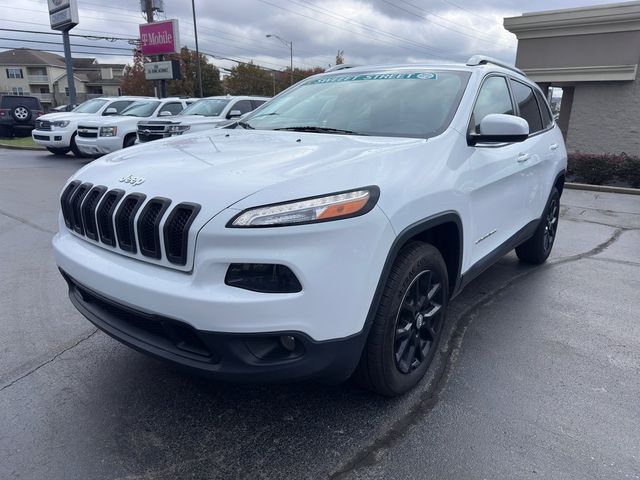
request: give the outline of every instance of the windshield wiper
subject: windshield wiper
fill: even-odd
[[[284,127],[272,129],[275,130],[293,131],[304,132],[327,133],[337,133],[355,135],[367,135],[365,134],[348,130],[316,126],[294,126],[292,127]]]
[[[243,127],[245,129],[256,129],[250,125],[246,122],[242,121],[237,121],[236,125],[239,126]]]

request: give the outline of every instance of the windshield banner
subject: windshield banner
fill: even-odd
[[[430,72],[415,72],[413,73],[388,73],[370,74],[348,75],[334,75],[325,77],[310,81],[309,84],[334,83],[352,81],[377,80],[390,80],[407,79],[430,80],[437,80],[437,74]]]

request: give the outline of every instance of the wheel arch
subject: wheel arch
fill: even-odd
[[[564,188],[565,180],[565,170],[561,170],[557,175],[554,182],[554,186],[558,191],[561,197]]]
[[[460,284],[463,253],[463,227],[461,219],[458,213],[454,211],[448,211],[419,221],[407,227],[397,235],[388,253],[366,318],[365,329],[368,331],[378,308],[379,302],[393,264],[401,249],[408,243],[412,241],[419,241],[431,244],[439,250],[443,257],[446,265],[449,278],[449,286],[450,298],[455,295],[459,288]],[[451,235],[455,235],[455,240],[451,242]]]

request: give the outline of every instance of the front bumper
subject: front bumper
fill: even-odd
[[[76,136],[76,144],[79,150],[84,154],[90,156],[105,155],[123,148],[123,139],[119,137],[103,137],[91,138]]]
[[[39,130],[35,129],[31,132],[33,141],[37,144],[47,147],[54,148],[69,148],[71,143],[71,137],[74,133],[73,131],[57,130]]]
[[[182,322],[136,310],[117,303],[87,288],[61,270],[69,286],[69,296],[76,308],[90,321],[110,336],[134,349],[196,372],[222,380],[244,382],[273,382],[298,381],[311,378],[334,382],[345,381],[356,368],[366,337],[364,332],[347,338],[333,341],[317,342],[300,332],[278,332],[259,334],[236,334],[200,331]],[[297,348],[293,351],[284,350],[279,341],[282,335],[294,336]]]

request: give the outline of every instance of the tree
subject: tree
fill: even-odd
[[[344,50],[338,50],[337,54],[336,55],[336,65],[344,64]]]
[[[134,52],[133,60],[133,64],[125,67],[121,88],[123,95],[131,95],[150,96],[154,95],[153,82],[146,81],[144,73],[144,66],[145,60],[140,51],[137,48]]]
[[[274,88],[273,85],[276,80],[275,75],[280,72],[269,72],[253,64],[253,62],[239,64],[231,68],[230,73],[224,80],[224,85],[226,92],[231,95],[251,95],[272,96]]]

